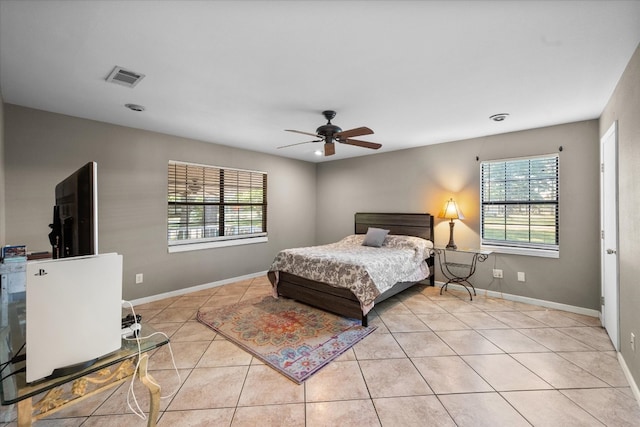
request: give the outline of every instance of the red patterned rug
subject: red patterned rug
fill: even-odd
[[[198,312],[197,319],[295,382],[300,384],[376,329],[376,327],[362,327],[360,320],[344,318],[285,298],[277,299],[267,296],[219,308],[202,309]]]

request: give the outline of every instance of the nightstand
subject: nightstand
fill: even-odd
[[[466,289],[470,296],[470,300],[473,300],[472,296],[476,294],[475,288],[469,280],[475,273],[478,262],[484,262],[492,252],[473,249],[454,249],[442,247],[437,247],[433,249],[437,256],[442,273],[448,281],[441,287],[440,294],[447,289],[449,283],[461,284]],[[457,253],[463,256],[457,257],[455,261],[451,261],[447,259],[447,253]],[[464,258],[463,262],[457,262],[460,257]],[[473,295],[470,291],[473,290]]]

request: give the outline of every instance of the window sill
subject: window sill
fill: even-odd
[[[168,253],[175,253],[216,248],[227,247],[260,243],[264,243],[268,242],[268,236],[261,236],[250,238],[225,240],[205,242],[185,244],[173,245],[168,246]]]
[[[502,246],[482,245],[481,250],[491,251],[495,254],[496,253],[510,254],[527,256],[531,256],[551,258],[559,258],[559,251],[553,250],[538,249],[509,247]]]

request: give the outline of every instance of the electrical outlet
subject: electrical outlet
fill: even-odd
[[[501,269],[493,269],[493,277],[496,278],[503,278],[503,270]]]
[[[137,273],[135,276],[135,282],[136,284],[140,284],[143,283],[143,274],[141,273]]]
[[[632,333],[630,335],[630,342],[632,351],[636,352],[635,351],[635,335],[636,334]]]
[[[525,282],[525,273],[523,272],[518,272],[517,275],[517,280],[521,282]]]

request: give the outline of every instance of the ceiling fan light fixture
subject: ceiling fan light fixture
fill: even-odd
[[[315,140],[281,146],[276,148],[284,148],[307,143],[324,142],[324,156],[330,156],[335,154],[335,143],[340,143],[367,148],[372,149],[379,149],[381,144],[351,139],[354,137],[373,134],[374,133],[369,127],[360,127],[343,131],[342,128],[331,123],[331,119],[335,118],[336,112],[332,110],[326,110],[322,112],[328,123],[317,128],[315,133],[301,131],[289,129],[284,130],[288,132],[292,132],[315,137],[320,138]]]
[[[489,117],[489,119],[495,122],[500,122],[505,120],[509,114],[510,113],[497,113],[499,114],[495,114]]]
[[[315,150],[314,153],[314,155],[318,156],[322,156],[323,154],[322,150]]]

